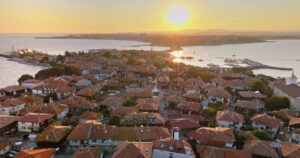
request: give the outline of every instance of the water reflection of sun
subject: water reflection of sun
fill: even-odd
[[[182,51],[174,51],[170,53],[175,57],[178,58],[182,57],[182,53],[183,55]]]
[[[183,60],[180,58],[176,58],[172,60],[174,61],[172,62],[177,63],[179,63]]]
[[[171,53],[174,58],[173,61],[175,63],[180,63],[182,61],[181,57],[183,56],[183,52],[181,51],[175,51],[171,52]]]

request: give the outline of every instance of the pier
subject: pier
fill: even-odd
[[[248,59],[244,59],[243,58],[242,63],[249,65],[244,67],[248,68],[252,70],[259,69],[270,69],[279,70],[290,71],[294,70],[292,68],[280,67],[266,65],[258,62],[253,61],[253,60]]]

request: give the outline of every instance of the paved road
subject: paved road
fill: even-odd
[[[159,109],[160,107],[160,112],[162,115],[165,121],[169,120],[168,119],[168,116],[166,108],[166,102],[164,100],[164,94],[169,94],[165,91],[167,90],[160,90],[160,93],[158,99],[159,97],[159,104],[160,102]]]

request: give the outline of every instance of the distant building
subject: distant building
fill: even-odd
[[[286,78],[286,84],[277,84],[273,85],[274,93],[277,96],[284,96],[288,97],[288,98],[290,102],[290,106],[291,110],[298,111],[300,111],[300,87],[297,83],[297,77],[296,77],[293,72],[292,75],[290,77]]]
[[[49,125],[53,117],[53,115],[52,114],[34,113],[28,113],[28,114],[18,119],[18,131],[23,132],[39,132],[43,130],[43,129]]]
[[[273,139],[277,133],[278,132],[281,120],[276,118],[274,117],[276,116],[272,116],[265,114],[257,114],[251,118],[252,123],[252,127],[259,130],[266,130],[269,135],[269,137]]]

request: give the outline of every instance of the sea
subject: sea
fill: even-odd
[[[207,66],[207,64],[212,63],[220,66],[227,67],[227,66],[223,59],[243,59],[247,58],[267,65],[282,67],[293,68],[296,75],[300,78],[300,40],[274,40],[260,43],[230,44],[215,46],[195,46],[183,47],[183,49],[180,53],[184,56],[194,57],[191,59],[184,59],[179,62],[197,66]],[[63,35],[64,34],[0,34],[0,54],[8,51],[27,48],[28,49],[36,50],[53,55],[64,54],[65,50],[72,51],[87,51],[91,49],[115,49],[128,50],[132,49],[141,50],[163,50],[170,49],[167,47],[157,46],[153,46],[149,43],[126,40],[111,40],[89,39],[37,39],[34,37],[43,37]],[[6,58],[0,57],[0,88],[16,84],[19,77],[23,74],[29,74],[33,75],[44,67],[23,64],[18,62],[10,61]],[[286,77],[291,75],[291,71],[286,71],[266,69],[253,70],[255,74],[263,74],[275,77]]]

